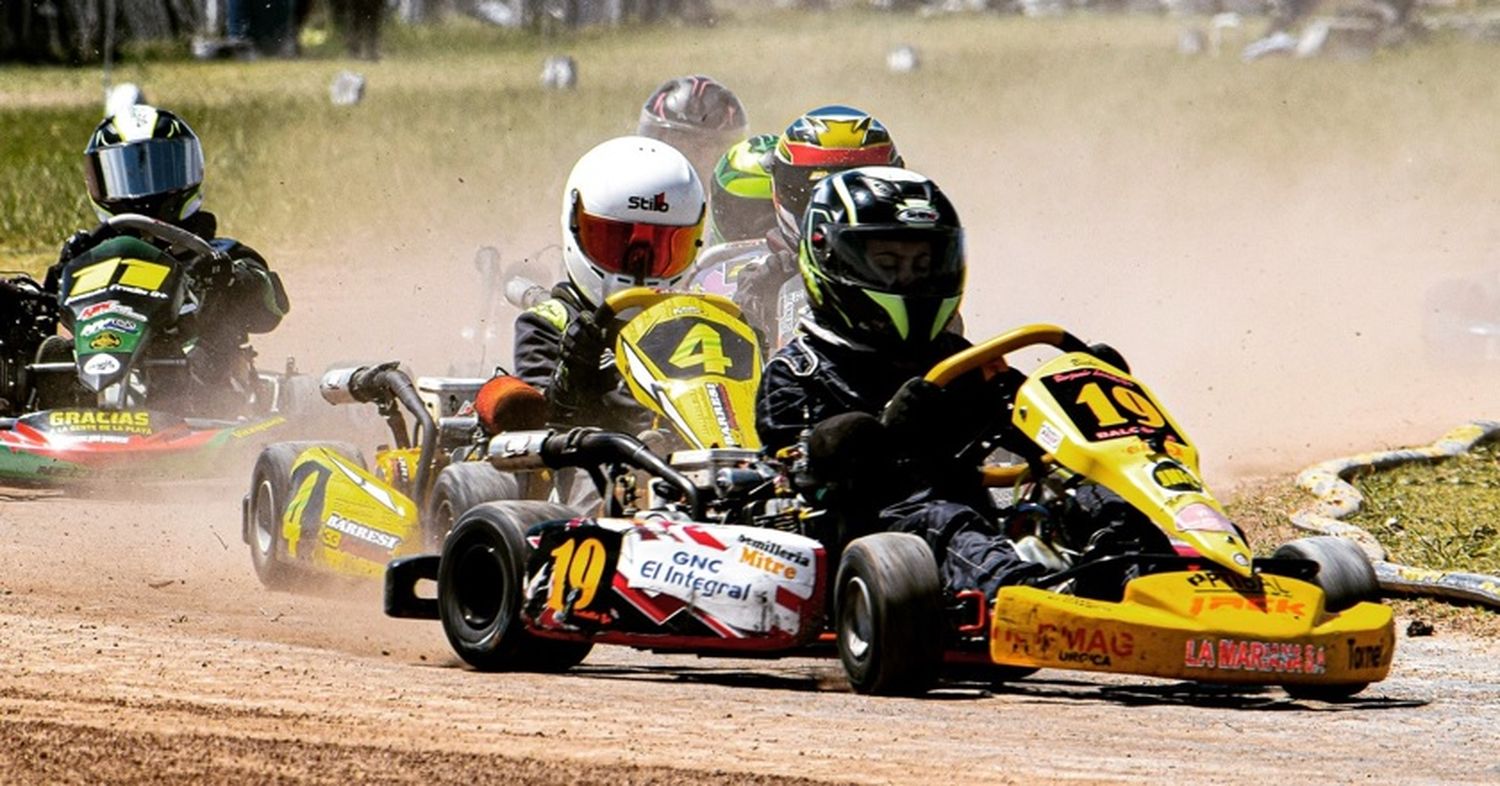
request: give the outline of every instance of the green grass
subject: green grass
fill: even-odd
[[[1467,454],[1436,463],[1410,464],[1356,478],[1355,485],[1365,497],[1365,505],[1349,521],[1371,531],[1390,552],[1393,561],[1434,569],[1500,574],[1500,446],[1491,443],[1479,446]]]
[[[393,28],[385,59],[375,64],[342,62],[332,40],[304,60],[247,63],[125,62],[114,78],[139,82],[154,102],[179,110],[202,135],[210,165],[205,191],[228,230],[274,252],[296,247],[337,246],[352,236],[372,236],[395,252],[546,235],[555,222],[552,205],[571,162],[594,142],[632,129],[640,101],[665,76],[688,71],[710,72],[733,86],[750,108],[756,130],[775,130],[809,106],[838,100],[867,107],[887,121],[912,164],[944,171],[996,166],[1044,147],[1057,155],[1056,179],[1088,183],[1093,170],[1112,169],[1100,198],[1127,199],[1166,175],[1198,172],[1211,181],[1247,168],[1294,181],[1309,163],[1334,161],[1358,178],[1389,169],[1393,189],[1468,188],[1490,191],[1500,177],[1500,50],[1448,39],[1382,55],[1369,63],[1269,62],[1246,66],[1232,57],[1183,59],[1172,50],[1179,22],[1154,18],[1092,17],[1040,20],[993,16],[917,18],[860,13],[808,17],[788,12],[759,12],[700,31],[673,28],[593,30],[568,40],[549,40],[462,22],[422,29]],[[82,144],[98,115],[99,77],[95,70],[17,68],[0,71],[0,267],[38,266],[71,230],[90,221],[77,164]],[[579,60],[581,87],[570,93],[546,93],[536,82],[543,56],[566,50]],[[334,108],[327,101],[327,83],[342,67],[365,72],[369,98],[357,108]],[[925,69],[905,77],[884,73],[883,53],[901,41],[919,46]]]

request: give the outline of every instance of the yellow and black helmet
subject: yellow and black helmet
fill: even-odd
[[[138,213],[176,224],[194,213],[200,208],[204,161],[199,138],[186,123],[173,113],[138,103],[106,118],[94,130],[85,151],[85,173],[88,190],[96,212],[103,219],[123,213]]]
[[[963,293],[966,271],[962,226],[955,209],[934,182],[916,172],[894,167],[862,167],[833,174],[821,180],[812,191],[799,244],[799,263],[811,308],[819,322],[853,341],[880,348],[916,346],[933,341],[957,312]]]
[[[789,241],[795,241],[811,193],[819,180],[833,173],[861,166],[903,166],[903,162],[885,126],[878,120],[862,110],[842,105],[830,105],[814,109],[793,120],[779,138],[770,162],[774,202],[778,224]]]

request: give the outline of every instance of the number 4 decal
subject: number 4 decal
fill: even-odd
[[[668,361],[679,368],[688,368],[694,366],[702,366],[705,373],[722,375],[734,364],[724,353],[722,336],[710,325],[700,322],[689,330]]]

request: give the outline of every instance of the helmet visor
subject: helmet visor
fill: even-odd
[[[682,274],[692,263],[696,255],[703,226],[703,212],[699,216],[699,220],[691,225],[662,225],[619,221],[592,215],[583,210],[581,200],[574,200],[573,226],[580,249],[599,268],[608,274],[626,276],[643,283],[646,279],[669,278]]]
[[[825,272],[833,279],[860,287],[907,295],[937,297],[954,297],[962,292],[964,280],[963,230],[950,227],[919,228],[886,226],[868,227],[827,227],[822,229],[831,252],[823,266]],[[812,242],[819,242],[815,231]]]
[[[204,168],[201,148],[196,139],[155,139],[96,149],[86,155],[85,175],[91,195],[97,200],[133,199],[178,191],[201,184]]]
[[[836,166],[821,168],[802,167],[783,162],[778,158],[772,162],[772,173],[773,191],[777,204],[791,215],[800,227],[812,193],[817,184],[824,177],[850,167]]]

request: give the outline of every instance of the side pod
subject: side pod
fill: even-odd
[[[385,612],[389,617],[434,620],[440,619],[436,598],[424,598],[417,595],[415,587],[417,582],[424,579],[436,581],[441,556],[434,554],[427,554],[393,560],[387,566],[385,576],[384,603]]]

